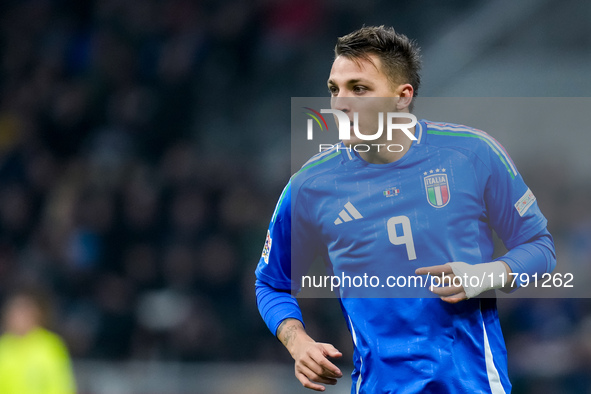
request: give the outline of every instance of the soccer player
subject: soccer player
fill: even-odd
[[[389,141],[385,132],[368,151],[349,149],[366,142],[353,133],[350,139],[310,159],[285,187],[272,217],[261,258],[256,269],[256,289],[259,311],[269,328],[285,346],[295,361],[295,375],[304,387],[323,392],[326,384],[335,384],[343,374],[330,360],[342,355],[332,344],[315,342],[305,331],[302,315],[292,291],[296,291],[315,256],[321,255],[335,275],[364,272],[381,274],[393,271],[407,275],[487,278],[491,280],[454,282],[430,288],[432,297],[396,298],[370,298],[341,287],[339,300],[354,343],[353,393],[510,393],[506,354],[494,297],[476,297],[491,289],[510,290],[509,273],[530,275],[552,271],[556,263],[553,241],[534,197],[503,147],[485,132],[464,126],[420,120],[408,130],[416,140],[401,132],[393,132]],[[347,114],[353,130],[356,112],[359,131],[368,136],[379,128],[375,112],[410,113],[420,82],[420,50],[405,36],[383,26],[362,28],[337,40],[334,60],[328,81],[332,108]],[[492,262],[494,229],[509,251],[503,256]],[[377,149],[379,144],[396,144],[397,149]]]

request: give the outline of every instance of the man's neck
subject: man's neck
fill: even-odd
[[[400,133],[393,136],[392,140],[389,141],[380,139],[368,144],[371,149],[367,152],[359,152],[360,157],[369,163],[376,164],[386,164],[394,162],[402,158],[409,151],[412,141],[404,134]],[[415,135],[416,126],[409,130]]]

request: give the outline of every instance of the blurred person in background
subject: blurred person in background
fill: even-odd
[[[44,328],[47,323],[49,311],[49,306],[42,294],[29,290],[21,290],[8,297],[4,305],[3,314],[3,333],[0,339],[0,394],[72,394],[76,392],[76,387],[68,351],[64,343],[60,337]]]

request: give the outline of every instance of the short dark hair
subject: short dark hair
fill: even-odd
[[[373,54],[377,55],[383,65],[383,71],[393,84],[408,83],[413,86],[415,97],[419,89],[421,77],[419,72],[421,68],[420,48],[404,34],[397,33],[392,27],[382,26],[363,27],[351,33],[337,39],[337,43],[335,47],[335,57],[342,56],[353,59],[363,59],[371,61],[368,55]]]

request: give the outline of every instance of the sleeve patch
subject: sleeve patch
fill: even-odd
[[[262,253],[262,257],[265,263],[268,264],[272,243],[272,239],[270,235],[270,231],[268,229],[267,233],[264,247]]]
[[[528,189],[524,195],[515,203],[515,207],[521,217],[526,213],[529,208],[536,200],[536,199],[532,191],[528,188]]]

